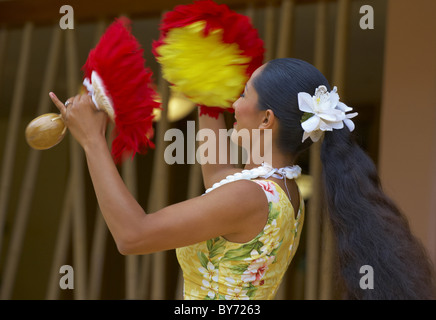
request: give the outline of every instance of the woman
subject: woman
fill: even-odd
[[[304,218],[304,205],[293,177],[298,175],[299,168],[294,165],[299,154],[321,137],[329,121],[313,122],[303,100],[316,91],[330,91],[329,84],[323,75],[311,65],[300,60],[287,58],[270,61],[255,71],[247,83],[244,93],[234,104],[237,131],[272,130],[272,141],[262,141],[262,149],[271,153],[272,165],[259,166],[249,161],[242,172],[229,164],[202,164],[203,179],[208,192],[202,196],[169,206],[152,214],[146,214],[126,188],[113,162],[105,140],[106,115],[94,109],[90,97],[85,95],[69,98],[68,108],[51,93],[52,99],[61,112],[70,131],[84,149],[91,177],[102,213],[121,254],[143,254],[175,248],[184,274],[184,296],[188,299],[272,299],[297,248]],[[382,191],[374,164],[350,137],[352,124],[342,111],[339,123],[332,121],[333,131],[325,131],[322,148],[323,174],[326,200],[337,243],[339,262],[347,298],[358,299],[420,299],[433,298],[434,290],[431,266],[422,246],[410,232],[407,222],[395,206]],[[374,271],[374,290],[364,290],[359,287],[360,269],[364,265],[371,265]],[[222,114],[216,119],[200,116],[200,129],[207,128],[216,131],[225,128],[224,118]],[[337,109],[350,109],[336,101]],[[243,174],[252,180],[239,179]],[[336,118],[334,111],[327,119]],[[320,93],[320,99],[329,95]]]

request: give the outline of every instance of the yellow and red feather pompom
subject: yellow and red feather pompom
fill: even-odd
[[[263,42],[259,37],[257,31],[251,24],[249,18],[230,10],[226,5],[219,5],[210,0],[201,0],[189,5],[179,5],[172,11],[166,13],[160,26],[161,34],[159,40],[153,43],[153,52],[161,66],[164,78],[173,85],[173,89],[182,93],[192,101],[200,106],[210,107],[201,109],[216,117],[215,108],[231,109],[233,103],[243,91],[245,84],[253,72],[262,64],[264,51]]]
[[[131,153],[132,157],[137,153],[145,153],[149,147],[155,147],[151,140],[153,136],[153,109],[160,108],[160,104],[154,99],[157,95],[152,85],[152,71],[145,67],[145,60],[143,56],[143,50],[137,40],[130,32],[130,20],[126,18],[121,18],[114,21],[107,29],[100,39],[95,48],[91,50],[83,67],[84,77],[90,79],[93,71],[97,72],[104,84],[105,90],[113,104],[115,118],[114,139],[112,143],[112,155],[116,163],[120,163],[126,154]]]

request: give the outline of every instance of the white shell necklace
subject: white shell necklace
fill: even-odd
[[[240,172],[228,176],[224,179],[219,182],[215,183],[212,187],[207,189],[204,193],[207,193],[227,183],[239,180],[249,180],[254,179],[259,177],[266,179],[272,176],[273,177],[281,179],[294,179],[298,178],[301,174],[301,169],[298,165],[288,166],[279,169],[273,168],[270,164],[263,162],[261,166],[248,170],[243,170]]]

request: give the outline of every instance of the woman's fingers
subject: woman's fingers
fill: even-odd
[[[66,113],[66,109],[65,105],[61,102],[53,92],[50,92],[49,95],[51,99],[57,108],[58,108],[61,113],[62,116],[65,120]]]
[[[48,94],[55,105],[59,110],[62,114],[65,114],[66,108],[65,110],[65,105],[59,100],[53,92],[51,92]]]

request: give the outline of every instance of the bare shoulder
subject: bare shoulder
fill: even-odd
[[[208,203],[215,203],[222,207],[220,211],[223,217],[231,223],[233,223],[234,230],[224,235],[228,240],[236,242],[245,242],[250,240],[262,230],[268,218],[268,201],[261,186],[252,181],[246,180],[239,180],[221,186],[213,190],[204,196]]]

